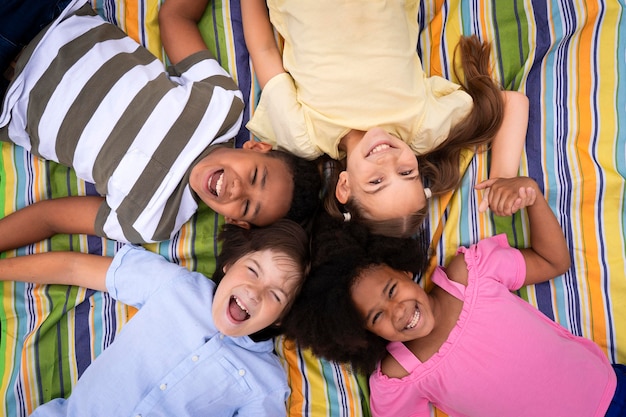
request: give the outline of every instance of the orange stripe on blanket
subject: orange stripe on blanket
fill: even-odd
[[[39,341],[40,333],[44,333],[48,327],[45,320],[50,315],[49,307],[45,293],[45,286],[41,285],[37,285],[32,292],[33,302],[35,306],[35,315],[31,316],[31,320],[35,319],[33,326],[34,331],[30,332],[24,340],[20,366],[20,373],[22,378],[24,389],[23,395],[25,404],[29,414],[41,403],[46,399],[37,397],[37,383],[38,373],[36,367],[37,362],[34,357]]]
[[[132,38],[141,44],[141,40],[139,34],[139,24],[140,24],[138,8],[138,2],[125,2],[125,12],[124,17],[125,25],[124,23],[126,33]]]
[[[283,339],[278,342],[283,344],[281,350],[288,369],[287,376],[291,390],[291,394],[287,401],[287,413],[294,416],[303,414],[304,401],[303,392],[303,376],[298,365],[299,360],[294,342]]]
[[[577,146],[576,152],[581,172],[585,173],[587,178],[584,182],[581,204],[579,208],[581,215],[581,231],[585,248],[585,256],[588,260],[587,265],[587,275],[591,317],[593,321],[591,339],[602,346],[607,346],[606,322],[603,286],[601,280],[602,274],[600,263],[593,261],[599,251],[597,236],[599,226],[596,220],[597,216],[597,196],[598,191],[596,178],[590,174],[596,172],[596,167],[591,154],[591,146],[592,130],[595,126],[593,103],[589,98],[593,96],[592,85],[593,77],[578,77],[578,93],[576,97],[576,106],[579,110],[578,115],[578,130],[575,142]],[[591,63],[596,59],[591,54],[595,47],[594,42],[595,30],[594,25],[586,25],[581,29],[580,40],[576,59],[579,74],[593,74]],[[584,13],[590,20],[598,18],[598,8],[596,3],[590,2],[585,5],[587,9]]]
[[[430,39],[431,44],[430,48],[429,69],[423,68],[430,76],[443,74],[442,67],[441,57],[439,56],[439,52],[441,43],[441,39],[432,37]],[[434,6],[435,12],[432,19],[429,23],[429,32],[433,34],[439,34],[443,33],[444,19],[442,7],[445,2],[444,0],[436,0]]]

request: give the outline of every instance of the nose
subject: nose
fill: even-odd
[[[403,318],[405,314],[405,309],[402,303],[392,303],[394,304],[390,306],[392,316],[395,323],[399,323]]]
[[[390,159],[390,155],[386,154],[387,155],[382,155],[378,157],[375,161],[378,166],[384,167],[388,165],[390,163],[388,162]]]
[[[243,185],[242,181],[238,178],[235,178],[232,183],[230,187],[230,195],[231,199],[236,199],[240,197],[242,195],[243,191]]]
[[[251,285],[247,287],[247,293],[250,300],[256,303],[260,301],[261,295],[260,297],[261,292],[260,289],[253,285]]]
[[[398,156],[396,150],[390,149],[382,153],[378,154],[374,161],[379,167],[389,169],[393,169],[393,164],[398,160]]]

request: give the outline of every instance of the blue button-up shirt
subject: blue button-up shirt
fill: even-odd
[[[233,338],[219,334],[210,315],[215,284],[204,276],[172,263],[154,253],[128,245],[117,253],[107,275],[107,287],[112,297],[140,309],[123,328],[114,341],[87,369],[77,382],[68,400],[56,399],[37,408],[33,416],[54,416],[58,415],[118,417],[123,416],[164,416],[171,417],[194,416],[285,416],[285,399],[289,392],[284,371],[273,351],[272,341],[255,343],[248,337]]]

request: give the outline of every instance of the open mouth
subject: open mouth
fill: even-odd
[[[250,318],[250,314],[246,308],[237,297],[231,296],[228,309],[229,309],[229,313],[233,320],[238,322],[242,322]]]
[[[222,189],[223,182],[224,172],[223,170],[219,170],[211,175],[208,181],[208,188],[209,192],[218,197],[220,196]]]
[[[390,145],[386,143],[382,143],[375,146],[371,149],[367,155],[368,157],[391,148],[391,146]]]
[[[419,309],[416,308],[414,313],[413,315],[406,326],[405,325],[405,329],[411,329],[415,327],[419,321],[421,314],[419,310]]]

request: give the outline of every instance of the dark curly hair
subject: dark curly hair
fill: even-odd
[[[322,183],[318,165],[315,161],[309,161],[282,150],[272,150],[266,155],[284,161],[294,181],[294,190],[291,205],[289,210],[285,217],[298,223],[302,226],[311,220],[321,203],[320,192]]]
[[[364,319],[358,312],[351,296],[351,290],[363,272],[372,267],[384,264],[401,271],[410,271],[420,277],[428,266],[428,243],[427,239],[394,238],[371,234],[364,226],[351,222],[341,222],[322,212],[316,221],[312,243],[312,269],[290,313],[283,323],[284,334],[305,348],[310,348],[315,355],[338,362],[350,364],[357,371],[371,373],[377,364],[386,354],[387,341],[365,329]]]
[[[308,235],[300,225],[290,219],[281,219],[268,226],[247,229],[233,224],[224,224],[218,236],[222,244],[222,248],[216,259],[216,269],[212,277],[218,286],[224,275],[224,267],[232,264],[245,255],[250,253],[269,249],[274,251],[283,253],[293,264],[301,278],[301,285],[308,274],[310,266],[310,248]],[[280,327],[272,325],[249,336],[255,341],[266,340],[281,333]],[[282,316],[286,315],[291,306],[287,306]]]

